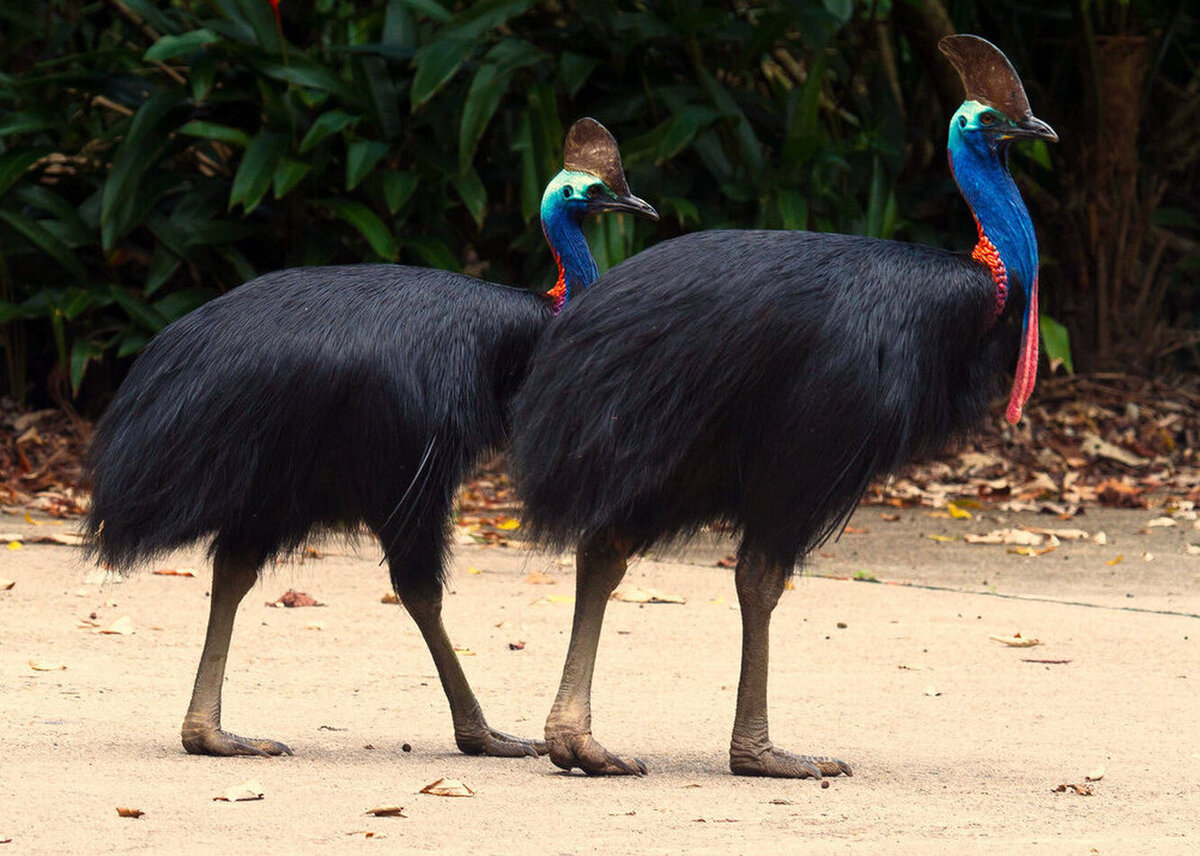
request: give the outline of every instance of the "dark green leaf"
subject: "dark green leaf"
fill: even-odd
[[[215,140],[244,148],[250,144],[250,136],[239,129],[220,124],[200,121],[190,121],[179,127],[177,133],[198,138]]]
[[[574,98],[595,69],[600,63],[599,59],[569,51],[564,51],[559,58],[559,76],[570,97]]]
[[[210,30],[203,28],[179,35],[164,35],[152,46],[145,53],[143,57],[144,61],[160,61],[191,54],[200,49],[205,45],[218,41],[219,37]]]
[[[231,210],[240,203],[247,214],[254,210],[261,201],[271,184],[276,167],[286,148],[286,141],[281,135],[263,131],[258,134],[247,148],[233,180],[228,207]]]
[[[165,318],[170,321],[174,321],[190,313],[207,301],[212,296],[201,288],[191,288],[169,294],[154,303],[153,308]]]
[[[311,168],[309,164],[287,157],[283,157],[276,168],[273,180],[274,198],[279,199],[287,195],[309,172]]]
[[[52,115],[30,111],[13,112],[0,120],[0,137],[18,134],[32,133],[58,127],[62,124],[58,118]]]
[[[102,347],[89,339],[77,338],[73,343],[70,358],[70,376],[72,393],[77,395],[80,389],[88,363],[99,358],[103,352]]]
[[[409,7],[417,11],[422,13],[440,23],[445,23],[451,20],[453,16],[447,9],[435,0],[404,0]]]
[[[721,115],[716,109],[706,105],[689,105],[676,113],[667,123],[657,147],[656,162],[669,160],[692,143],[698,133],[719,119]]]
[[[0,207],[0,218],[81,281],[87,279],[86,271],[73,252],[58,238],[45,229],[40,223],[16,211]]]
[[[422,47],[413,59],[416,69],[410,94],[410,99],[413,112],[430,98],[451,79],[472,51],[475,41],[473,37],[452,36],[443,37]]]
[[[388,148],[387,144],[375,141],[356,141],[349,144],[347,148],[346,177],[346,190],[352,190],[359,185],[366,176],[370,174],[382,157],[386,156]]]
[[[159,312],[136,297],[123,287],[114,284],[109,292],[118,305],[126,312],[129,317],[151,332],[157,332],[168,323],[167,319]]]
[[[341,131],[348,127],[352,126],[360,120],[361,116],[349,114],[340,110],[332,110],[323,114],[315,120],[301,142],[299,149],[300,154],[306,153],[317,144],[330,135]]]
[[[391,261],[395,261],[399,253],[399,244],[376,213],[361,203],[346,199],[321,199],[319,203],[333,214],[353,226],[367,241],[376,254]]]
[[[5,192],[25,174],[34,163],[47,154],[46,149],[18,148],[0,156],[0,196]]]
[[[180,267],[181,263],[177,257],[162,245],[156,248],[148,270],[144,287],[144,291],[147,297],[151,296],[164,284],[169,280]]]
[[[477,171],[472,166],[454,177],[453,182],[456,189],[478,226],[482,228],[486,213],[486,189]]]
[[[491,64],[482,64],[474,75],[464,104],[459,136],[459,170],[463,171],[470,165],[478,145],[508,86],[510,76]]]
[[[142,176],[157,160],[163,141],[160,130],[174,108],[178,106],[186,94],[184,90],[169,90],[152,96],[144,102],[134,115],[125,138],[114,158],[113,165],[105,182],[101,208],[102,244],[106,251],[111,250],[119,237],[132,228],[137,211],[135,199]]]
[[[404,247],[416,254],[419,260],[431,267],[447,270],[460,271],[461,267],[459,261],[445,243],[435,238],[423,236],[410,236],[403,240]]]
[[[1069,374],[1074,374],[1069,333],[1066,327],[1047,315],[1039,315],[1039,323],[1043,347],[1047,358],[1050,362],[1052,369],[1058,364],[1063,365]]]
[[[383,187],[384,197],[390,213],[394,214],[399,211],[412,195],[417,187],[419,179],[416,171],[409,170],[400,172],[390,171],[383,175]]]
[[[124,0],[124,5],[136,12],[145,22],[158,31],[169,34],[178,34],[182,29],[171,16],[167,14],[160,8],[162,4],[147,0]]]
[[[777,204],[782,228],[789,230],[802,230],[808,227],[808,202],[805,196],[799,191],[790,189],[780,189],[777,198]]]

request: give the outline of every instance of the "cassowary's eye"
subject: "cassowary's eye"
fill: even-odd
[[[965,128],[967,125],[967,118],[964,116],[960,116],[958,122],[960,128]]]
[[[996,118],[995,114],[990,112],[986,112],[980,115],[980,123],[984,125],[992,125]]]
[[[572,196],[574,191],[572,187],[568,185],[563,188],[563,196],[568,198]]]
[[[598,183],[590,185],[586,193],[590,199],[594,199],[601,195],[602,191],[602,185]]]

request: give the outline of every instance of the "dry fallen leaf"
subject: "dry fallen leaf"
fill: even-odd
[[[118,807],[115,808],[119,816],[127,818],[139,818],[144,815],[144,812],[139,809],[134,808]]]
[[[10,540],[7,545],[7,550],[18,550],[22,549],[22,545],[20,541],[14,540]]]
[[[398,595],[393,592],[389,592],[384,594],[379,601],[383,604],[402,605],[402,602]]]
[[[15,585],[15,581],[10,579],[4,578],[0,578],[0,591],[4,591],[11,590]]]
[[[1086,784],[1064,783],[1052,789],[1053,793],[1064,793],[1071,791],[1082,796],[1088,796],[1093,795],[1093,790],[1091,786]]]
[[[420,790],[421,793],[439,796],[456,797],[469,797],[474,796],[474,792],[459,780],[447,778],[441,778],[427,785]]]
[[[306,593],[289,589],[277,600],[273,602],[267,602],[267,606],[292,608],[305,607],[315,607],[324,606],[324,604],[317,601]]]
[[[731,554],[719,559],[716,563],[717,566],[727,568],[736,568],[738,561],[736,554]]]
[[[1106,772],[1105,768],[1103,767],[1098,768],[1085,776],[1085,781],[1090,782],[1102,780]]]
[[[495,528],[506,531],[510,531],[518,529],[520,526],[520,522],[514,518],[506,518],[495,524]]]
[[[900,514],[888,512],[881,512],[879,517],[886,522],[898,522],[901,518]]]
[[[539,598],[531,603],[533,605],[562,604],[572,604],[576,601],[574,595],[560,594],[550,594]]]
[[[557,579],[547,574],[538,571],[534,571],[524,578],[523,582],[536,585],[552,585],[557,583]]]
[[[1113,559],[1106,561],[1106,565],[1113,566],[1122,562],[1123,560],[1123,554],[1119,554]]]
[[[474,656],[477,654],[472,650],[465,647],[454,646],[453,651],[460,656]]]
[[[188,568],[182,568],[180,569],[160,569],[153,572],[154,575],[183,577],[195,577],[196,575],[195,570]]]
[[[1049,545],[1041,548],[1027,546],[1013,547],[1009,547],[1007,553],[1031,557],[1036,557],[1053,551],[1058,548],[1054,545]]]
[[[1041,644],[1039,640],[1035,638],[1024,638],[1018,633],[1012,636],[1008,636],[988,635],[990,640],[1001,643],[1010,647],[1017,647],[1022,648],[1033,647]]]
[[[473,566],[467,566],[466,572],[471,575],[478,575],[483,573],[483,571]]]
[[[306,625],[306,629],[318,631],[324,630],[325,626],[325,622],[321,621],[314,621]]]
[[[43,661],[34,659],[29,661],[29,665],[32,670],[39,671],[50,671],[65,670],[67,667],[63,664],[51,661]]]
[[[972,544],[998,544],[1022,546],[1040,546],[1049,539],[1050,543],[1057,546],[1057,539],[1035,532],[1022,529],[1008,529],[993,530],[986,534],[966,534],[962,540]]]
[[[948,502],[946,508],[952,518],[970,520],[973,516],[970,512],[953,502]]]
[[[101,634],[120,635],[129,635],[135,632],[134,624],[129,616],[121,616],[113,621],[106,627],[101,628],[97,632]]]
[[[687,602],[682,596],[664,593],[653,588],[642,588],[635,586],[621,586],[612,592],[611,598],[620,601],[638,603],[683,604]]]
[[[229,802],[240,801],[250,801],[263,799],[265,792],[261,783],[257,780],[250,780],[230,787],[222,794],[212,799],[216,801],[225,801]]]
[[[951,542],[958,540],[955,536],[949,536],[937,534],[926,534],[925,537],[936,542],[942,543]]]
[[[937,697],[941,695],[941,691],[932,686],[927,686],[924,690],[924,695],[931,697]]]
[[[378,817],[407,817],[403,813],[403,807],[395,805],[383,805],[368,810],[365,814],[372,815]]]
[[[1178,525],[1178,522],[1172,518],[1163,516],[1151,520],[1145,525],[1149,528],[1160,528],[1173,527]]]
[[[1145,466],[1150,460],[1138,456],[1114,444],[1104,440],[1094,433],[1084,433],[1081,447],[1081,451],[1088,455],[1105,458],[1132,467]]]

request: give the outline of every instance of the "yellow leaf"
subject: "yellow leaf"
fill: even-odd
[[[473,566],[469,566],[466,570],[468,574],[475,575],[481,574],[482,572],[481,570]]]
[[[1123,561],[1123,554],[1119,554],[1118,556],[1113,559],[1106,561],[1106,565],[1113,566]]]
[[[973,515],[968,511],[953,502],[948,502],[946,508],[952,518],[957,519],[963,519],[967,520],[972,519]]]
[[[419,793],[451,797],[470,797],[474,795],[474,791],[459,780],[446,778],[442,778],[425,786]]]
[[[7,545],[7,549],[12,550],[18,550],[22,549],[22,544],[18,541],[10,541]]]
[[[941,543],[957,541],[956,537],[936,534],[926,534],[925,537],[931,540]]]
[[[520,521],[514,518],[508,518],[496,525],[495,528],[502,530],[509,531],[517,529],[520,527]]]

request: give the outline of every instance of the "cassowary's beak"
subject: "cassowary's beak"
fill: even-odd
[[[1044,121],[1031,115],[1016,123],[1014,127],[1006,128],[1003,133],[1003,139],[1043,139],[1049,142],[1058,142],[1059,138],[1056,132]]]
[[[656,210],[648,203],[642,199],[631,194],[611,198],[599,197],[588,201],[588,214],[594,214],[604,212],[627,212],[656,221],[660,219]]]

